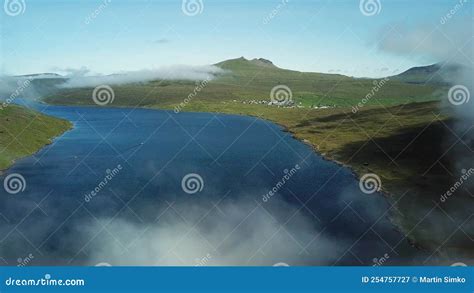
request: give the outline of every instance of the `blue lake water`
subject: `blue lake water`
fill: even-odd
[[[281,263],[292,265],[339,265],[410,264],[420,252],[413,248],[389,221],[390,205],[381,194],[366,195],[360,191],[358,181],[348,169],[326,160],[274,124],[252,117],[198,113],[175,113],[164,111],[140,109],[47,106],[35,104],[36,110],[74,122],[74,127],[33,156],[20,160],[1,177],[2,183],[8,174],[20,174],[25,178],[26,190],[13,195],[0,188],[0,264],[17,265],[28,260],[28,265],[93,265],[100,263],[115,265],[270,265]],[[197,192],[189,194],[183,189],[182,180],[188,174],[199,174]],[[269,196],[271,189],[277,191]]]

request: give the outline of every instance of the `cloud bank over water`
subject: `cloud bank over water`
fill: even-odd
[[[90,265],[105,262],[115,265],[170,265],[187,266],[258,265],[271,266],[277,263],[287,263],[291,265],[325,264],[333,262],[341,255],[343,241],[337,242],[323,235],[312,219],[298,211],[287,203],[281,202],[271,208],[271,212],[247,198],[219,204],[218,210],[207,202],[196,204],[184,203],[174,205],[165,212],[157,212],[159,219],[152,223],[139,223],[122,219],[113,221],[107,227],[107,232],[115,237],[97,237],[88,250]],[[105,219],[90,228],[88,237],[92,237],[105,224],[110,223],[110,219]]]

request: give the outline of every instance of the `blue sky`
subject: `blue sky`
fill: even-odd
[[[110,4],[102,0],[24,0],[25,7],[24,13],[11,17],[1,10],[1,69],[3,74],[23,74],[39,72],[58,72],[66,68],[76,68],[86,67],[93,72],[106,74],[123,71],[157,68],[161,66],[177,64],[196,65],[212,64],[227,59],[243,56],[247,58],[263,57],[271,60],[280,67],[304,71],[330,72],[356,76],[382,76],[405,70],[410,67],[437,61],[431,56],[415,56],[397,55],[378,49],[384,30],[396,30],[400,26],[416,29],[420,25],[439,26],[441,20],[460,0],[430,0],[423,1],[401,0],[379,0],[381,12],[373,16],[365,16],[359,8],[359,0],[313,0],[274,0],[252,1],[202,0],[202,13],[190,17],[182,11],[182,1],[111,0]],[[467,5],[456,13],[455,17],[469,14],[472,18],[472,4],[469,0]]]

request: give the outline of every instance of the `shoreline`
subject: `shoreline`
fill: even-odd
[[[282,132],[286,132],[291,134],[292,138],[306,145],[311,148],[313,152],[319,156],[324,160],[334,163],[342,168],[348,169],[356,181],[360,181],[361,175],[357,172],[353,166],[342,162],[326,154],[321,152],[316,146],[306,139],[298,137],[296,133],[289,129],[287,126],[275,121],[258,116],[249,114],[235,113],[230,114],[221,112],[203,112],[183,111],[189,113],[203,113],[227,115],[243,116],[248,117],[252,117],[266,121],[274,124],[280,127]],[[395,216],[393,216],[393,212],[389,212],[386,216],[389,221],[395,230],[399,232],[404,238],[404,241],[407,241],[409,245],[418,250],[424,250],[425,248],[423,245],[407,235]],[[389,204],[393,203],[392,199],[394,195],[389,191],[383,188],[383,184],[380,190],[376,192],[380,194],[385,198]],[[170,109],[152,108],[144,108],[147,109],[151,109],[168,111]]]
[[[353,166],[349,165],[320,152],[313,144],[305,139],[301,139],[296,136],[295,133],[285,128],[285,132],[291,133],[293,138],[305,144],[313,150],[317,154],[321,156],[325,160],[334,163],[342,168],[348,169],[354,178],[359,182],[361,178],[361,174],[358,173]],[[397,220],[395,216],[393,216],[393,212],[389,212],[386,216],[395,229],[397,231],[404,236],[406,241],[408,241],[410,245],[417,249],[423,250],[421,249],[425,248],[419,243],[415,240],[409,237],[397,223]],[[393,202],[393,193],[383,188],[383,184],[377,192],[385,198],[389,204]]]
[[[8,166],[4,168],[0,168],[0,176],[2,176],[19,161],[26,158],[36,155],[46,147],[52,145],[55,141],[66,133],[74,129],[74,125],[71,121],[53,116],[44,114],[43,115],[51,117],[65,121],[69,124],[69,127],[62,132],[56,135],[49,138],[49,142],[43,145],[35,151],[33,153],[22,156],[12,160]]]
[[[269,120],[264,119],[281,127],[284,132],[291,134],[292,138],[306,145],[311,148],[313,152],[320,156],[323,160],[334,163],[342,168],[348,169],[354,178],[358,181],[360,181],[361,175],[357,172],[353,166],[349,165],[331,157],[326,154],[319,151],[318,148],[309,141],[303,138],[299,138],[293,131],[289,130],[286,126],[276,122]],[[405,237],[405,239],[410,245],[419,250],[423,250],[425,248],[414,239],[410,238],[397,223],[396,217],[393,216],[393,212],[389,212],[386,216],[395,229],[397,231]],[[383,184],[380,190],[376,192],[380,194],[385,198],[389,204],[392,203],[393,194],[389,191],[383,188]],[[253,116],[253,117],[260,118],[260,117]]]
[[[334,163],[342,168],[348,169],[357,182],[360,180],[361,176],[355,169],[353,166],[342,162],[322,152],[314,145],[306,139],[298,137],[296,133],[290,130],[287,126],[275,121],[255,115],[239,113],[229,113],[213,111],[188,111],[184,110],[181,112],[190,113],[200,113],[215,114],[246,117],[251,117],[275,124],[280,128],[282,132],[290,133],[292,138],[310,147],[313,152],[324,160]],[[50,104],[43,101],[39,102],[43,104],[52,106],[81,107],[104,108],[112,108],[136,110],[137,109],[159,111],[168,111],[174,113],[173,109],[153,107],[141,107],[119,106],[108,105],[104,107],[97,105],[84,105]],[[388,212],[386,216],[389,221],[395,230],[399,232],[409,244],[409,245],[418,250],[422,250],[425,248],[414,239],[409,237],[399,223],[397,219],[393,214],[393,212]],[[393,203],[393,195],[389,190],[384,189],[382,185],[380,190],[376,192],[380,194],[386,199],[388,204]],[[55,138],[55,139],[73,128],[73,126],[61,134]],[[48,143],[36,152],[38,152],[48,145]],[[0,175],[2,174],[2,170],[0,170]],[[72,124],[68,119],[67,121]]]

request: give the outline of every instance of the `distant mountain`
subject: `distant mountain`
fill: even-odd
[[[244,70],[261,69],[265,68],[270,69],[280,69],[271,62],[272,61],[262,58],[257,58],[250,60],[243,57],[239,58],[226,60],[215,64],[217,66],[224,69],[231,70],[241,70],[246,69]]]
[[[250,60],[250,62],[256,65],[260,66],[264,66],[273,68],[277,68],[271,61],[263,58],[257,58]]]
[[[34,73],[36,74],[33,74],[19,75],[13,77],[31,78],[37,79],[40,78],[65,78],[59,74],[55,73]]]
[[[57,91],[58,87],[62,84],[67,81],[68,78],[56,73],[37,73],[35,74],[17,75],[13,77],[20,86],[22,84],[26,85],[26,80],[30,80],[27,88],[23,94],[24,96],[33,97],[37,97],[44,96],[52,94]]]
[[[278,67],[270,60],[263,58],[247,59],[243,57],[231,59],[214,64],[216,66],[231,72],[231,74],[224,75],[223,79],[229,78],[235,81],[237,78],[245,83],[254,81],[255,80],[265,81],[265,83],[282,84],[291,84],[294,82],[300,84],[305,88],[306,88],[313,83],[323,80],[338,81],[343,80],[354,81],[354,78],[338,74],[332,74],[312,72],[302,72]]]
[[[411,68],[404,72],[395,76],[390,77],[390,79],[397,80],[407,83],[420,84],[449,84],[448,80],[455,75],[460,73],[464,66],[457,64],[444,64],[438,63],[432,65],[416,67]]]

